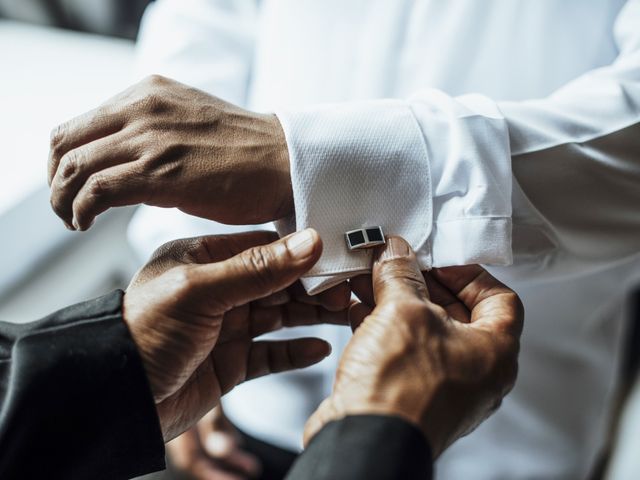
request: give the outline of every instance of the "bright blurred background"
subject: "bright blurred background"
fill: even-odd
[[[139,263],[126,239],[126,227],[134,209],[116,209],[103,214],[89,233],[77,234],[68,232],[50,209],[46,179],[49,133],[54,126],[96,106],[132,83],[135,39],[140,18],[149,0],[0,0],[0,319],[19,322],[33,320],[63,306],[104,293],[115,288],[123,288]],[[613,455],[604,478],[629,480],[636,479],[640,466],[640,389],[637,380],[640,330],[635,322],[630,329],[631,354],[624,373],[627,387],[621,394],[619,418],[612,422]],[[636,304],[636,317],[640,317],[640,301]]]

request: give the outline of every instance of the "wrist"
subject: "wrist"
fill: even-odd
[[[385,417],[394,417],[402,419],[417,428],[425,437],[432,449],[434,439],[425,422],[425,414],[422,407],[415,405],[409,405],[401,401],[391,401],[387,399],[372,399],[363,400],[365,395],[359,395],[355,398],[346,398],[334,392],[322,402],[306,424],[305,431],[305,445],[328,423],[341,420],[346,417],[365,415],[377,415]]]
[[[270,136],[273,140],[273,144],[270,148],[269,163],[274,176],[275,186],[274,190],[275,196],[273,204],[273,212],[272,216],[274,220],[286,217],[292,214],[294,210],[293,192],[292,185],[289,152],[285,134],[281,124],[278,118],[275,114],[266,114]]]

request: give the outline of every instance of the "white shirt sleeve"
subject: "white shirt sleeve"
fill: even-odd
[[[255,42],[259,11],[258,0],[157,0],[149,5],[143,17],[137,47],[136,77],[140,78],[152,74],[160,74],[205,91],[238,105],[245,106]]]
[[[640,1],[633,0],[621,11],[614,31],[620,54],[612,65],[587,73],[545,99],[519,102],[496,102],[477,94],[454,98],[429,88],[405,100],[386,100],[276,111],[283,125],[289,146],[296,217],[279,222],[280,233],[312,226],[318,230],[326,246],[322,257],[304,281],[309,293],[317,293],[349,276],[370,271],[370,252],[349,252],[343,232],[367,226],[381,225],[387,234],[404,235],[416,251],[423,268],[472,263],[503,265],[515,261],[549,261],[562,257],[584,258],[589,261],[611,261],[639,252],[640,248],[640,30]]]

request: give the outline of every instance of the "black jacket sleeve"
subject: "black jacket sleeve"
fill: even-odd
[[[155,407],[140,357],[121,314],[122,292],[115,292],[104,297],[67,308],[36,322],[23,325],[0,323],[0,479],[44,478],[49,479],[125,479],[164,468],[164,445]]]
[[[424,435],[414,426],[400,418],[374,415],[348,416],[341,420],[329,423],[313,438],[308,447],[295,462],[287,477],[288,480],[386,480],[395,479],[410,480],[414,479],[427,480],[432,479],[432,461],[430,449]]]

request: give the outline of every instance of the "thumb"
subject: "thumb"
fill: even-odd
[[[378,306],[387,302],[410,298],[425,300],[429,299],[429,295],[424,278],[418,264],[415,254],[407,242],[400,237],[393,236],[388,238],[385,246],[376,251],[372,274],[373,289],[375,301]]]
[[[315,264],[322,252],[322,242],[317,232],[312,229],[306,229],[269,244],[252,247],[229,259],[221,262],[197,266],[194,273],[196,288],[213,300],[225,310],[268,296],[289,286],[297,280]]]

